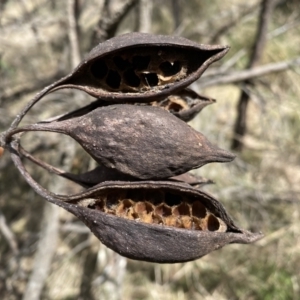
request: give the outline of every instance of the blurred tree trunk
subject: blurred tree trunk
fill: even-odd
[[[261,4],[261,8],[255,41],[252,50],[250,58],[248,65],[248,69],[255,67],[259,62],[263,54],[264,48],[266,43],[268,27],[268,24],[271,17],[274,6],[275,6],[276,0],[262,0]],[[241,93],[237,108],[237,117],[234,129],[234,134],[232,142],[231,149],[237,151],[242,151],[243,147],[243,138],[247,131],[247,110],[250,99],[249,94],[243,89]],[[242,85],[250,85],[253,83],[248,80],[244,82],[243,81]]]
[[[79,31],[80,33],[78,21],[79,15],[79,1],[77,0],[68,0],[67,5],[69,24],[68,34],[70,43],[71,53],[72,64],[72,68],[75,68],[79,63],[81,59],[80,57],[79,36]]]
[[[123,5],[117,10],[112,11],[110,7],[110,2],[106,0],[101,8],[101,12],[99,21],[95,29],[92,34],[91,45],[94,46],[100,42],[102,42],[114,36],[115,36],[117,30],[119,26],[122,21],[127,15],[131,9],[135,6],[138,0],[128,0],[124,1]]]
[[[139,0],[138,7],[137,29],[139,32],[150,33],[151,31],[152,15],[153,3],[152,1],[144,0]]]
[[[96,295],[102,295],[97,299],[121,300],[125,297],[123,295],[124,277],[126,272],[127,262],[127,258],[124,257],[113,251],[105,246],[100,244],[100,248],[98,252],[97,259],[97,267],[99,276],[92,282],[94,289]]]
[[[42,220],[42,226],[35,255],[33,269],[27,284],[25,292],[22,299],[25,300],[36,300],[41,299],[41,295],[47,279],[50,273],[52,260],[56,253],[59,234],[59,214],[60,208],[57,206],[47,202],[45,202]],[[53,165],[61,164],[64,169],[68,170],[72,164],[75,152],[75,140],[71,143],[68,141],[64,141],[61,148],[62,150],[58,150],[54,157],[50,157]],[[61,194],[66,192],[65,184],[57,177],[53,177],[48,183],[48,189],[58,194]]]

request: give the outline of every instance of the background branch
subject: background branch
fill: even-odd
[[[67,11],[69,27],[68,33],[69,41],[70,41],[71,55],[72,68],[75,68],[79,63],[81,59],[80,55],[79,40],[79,35],[78,16],[79,18],[78,11],[78,0],[68,0],[67,3]]]
[[[2,234],[5,238],[14,256],[17,256],[19,252],[18,245],[14,234],[11,230],[6,221],[6,219],[0,210],[0,230]]]
[[[235,83],[239,83],[253,79],[263,76],[278,72],[282,72],[300,66],[300,57],[286,61],[279,62],[258,66],[253,68],[240,71],[223,72],[223,73],[219,72],[220,76],[213,76],[212,78],[208,77],[203,77],[197,85],[199,88],[203,88],[212,86]]]
[[[263,51],[266,43],[267,37],[268,26],[276,0],[262,0],[261,4],[261,8],[255,41],[253,45],[248,65],[248,69],[250,69],[257,65],[263,54]],[[248,104],[250,99],[249,95],[243,90],[242,91],[238,102],[237,109],[237,116],[234,128],[233,137],[231,147],[232,150],[241,151],[243,147],[242,138],[246,133],[247,129],[246,124],[247,120],[246,120]],[[250,81],[245,81],[244,84],[250,84]]]
[[[230,19],[224,24],[223,24],[221,28],[218,28],[216,32],[214,32],[214,33],[210,39],[210,43],[213,44],[217,44],[220,42],[220,38],[226,34],[226,32],[235,27],[243,18],[252,13],[256,10],[258,6],[256,2],[254,5],[251,5],[242,10],[237,17],[228,18]]]
[[[107,1],[102,10],[101,17],[92,35],[91,45],[93,47],[99,43],[104,41],[114,36],[117,30],[119,25],[132,8],[137,4],[138,0],[126,0],[118,10],[110,13],[109,1]]]
[[[152,14],[153,1],[144,0],[139,0],[138,5],[138,31],[141,32],[149,33],[151,32]]]

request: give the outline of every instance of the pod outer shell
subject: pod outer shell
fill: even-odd
[[[112,100],[116,102],[133,101],[146,102],[159,100],[164,98],[171,94],[183,89],[199,78],[208,67],[212,63],[222,58],[229,50],[229,46],[213,45],[208,45],[198,44],[182,37],[174,36],[155,35],[144,33],[133,32],[112,38],[100,44],[91,50],[91,51],[72,73],[61,79],[55,83],[48,89],[47,93],[64,88],[74,88],[82,90],[95,97],[99,97],[103,100]],[[199,60],[203,60],[201,54],[210,55],[204,61],[198,69],[184,79],[179,81],[172,85],[167,85],[163,90],[152,89],[142,93],[128,93],[107,91],[102,89],[91,86],[85,78],[90,66],[92,62],[109,54],[110,55],[118,51],[128,49],[139,47],[148,47],[153,46],[158,48],[166,46],[179,49],[191,49],[199,52]]]
[[[206,137],[189,126],[184,122],[165,110],[159,107],[127,105],[119,104],[98,108],[83,116],[53,123],[40,123],[28,126],[26,130],[41,130],[58,132],[69,135],[73,138],[100,164],[108,168],[115,169],[119,172],[140,179],[160,179],[167,178],[184,173],[190,170],[211,162],[228,162],[234,159],[234,155],[211,144]]]
[[[203,192],[181,183],[159,182],[150,181],[146,182],[106,182],[84,192],[80,195],[71,197],[71,201],[92,197],[98,191],[110,188],[118,188],[122,189],[139,187],[168,188],[172,190],[180,191],[194,195],[205,197],[218,206],[218,209],[223,210],[223,218],[231,228],[232,232],[212,232],[182,229],[153,224],[148,224],[111,215],[102,212],[77,205],[56,200],[52,202],[64,208],[76,216],[89,227],[96,237],[105,245],[121,255],[133,259],[151,262],[166,263],[173,263],[191,261],[199,258],[230,243],[239,243],[246,244],[254,242],[262,237],[262,233],[252,233],[238,228],[234,225],[221,204],[209,195]]]
[[[75,209],[69,206],[68,210],[74,214],[86,224],[100,241],[108,247],[121,255],[132,259],[162,263],[173,263],[191,261],[199,258],[230,243],[251,243],[260,237],[260,234],[254,234],[246,232],[239,233],[227,232],[217,232],[195,231],[174,228],[152,224],[152,225],[141,223],[134,221],[123,219],[85,208]]]

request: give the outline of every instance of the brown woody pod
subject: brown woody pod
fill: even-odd
[[[36,124],[17,129],[16,132],[29,131],[50,131],[62,133],[72,137],[100,164],[110,169],[114,169],[121,173],[140,179],[163,179],[178,175],[211,162],[228,162],[234,159],[234,155],[213,145],[200,133],[196,131],[185,123],[160,107],[124,105],[119,104],[98,108],[83,116],[55,122]]]
[[[152,103],[153,106],[158,106],[163,108],[167,110],[182,120],[188,122],[192,120],[196,115],[202,111],[202,109],[211,104],[215,103],[214,99],[203,96],[190,89],[187,88],[180,91],[175,94],[169,96],[165,99],[157,102],[157,101]]]
[[[216,102],[214,99],[201,95],[190,89],[186,88],[160,101],[155,101],[148,104],[152,106],[157,106],[162,108],[168,111],[182,120],[186,122],[190,121],[207,106]],[[114,101],[104,101],[101,99],[99,99],[87,105],[80,108],[64,114],[41,122],[42,123],[47,123],[55,121],[60,121],[72,118],[81,116],[88,113],[97,108],[114,104]],[[140,105],[139,103],[135,103],[136,105]]]
[[[236,226],[226,212],[224,208],[216,199],[200,190],[191,187],[185,184],[165,181],[156,182],[151,181],[143,182],[105,182],[80,194],[66,197],[67,202],[51,197],[48,200],[64,208],[76,216],[88,226],[98,239],[109,248],[124,256],[132,259],[163,263],[172,263],[190,261],[201,257],[230,243],[251,243],[262,237],[261,233],[251,233],[241,229]]]
[[[222,58],[229,50],[229,46],[211,45],[202,45],[181,37],[173,36],[154,35],[135,32],[115,37],[96,46],[78,66],[72,73],[61,79],[45,89],[39,96],[39,98],[50,92],[64,88],[74,88],[82,90],[91,95],[106,100],[112,100],[115,102],[132,101],[151,101],[161,99],[186,87],[199,78],[208,67],[212,63]]]

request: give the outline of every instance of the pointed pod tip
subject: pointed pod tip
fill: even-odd
[[[264,237],[264,234],[261,232],[256,232],[254,233],[246,230],[242,230],[243,236],[243,241],[239,241],[237,242],[247,244],[256,242],[260,240]]]
[[[215,157],[217,162],[229,162],[233,161],[236,157],[236,155],[226,150],[219,148],[217,148],[214,154]]]

